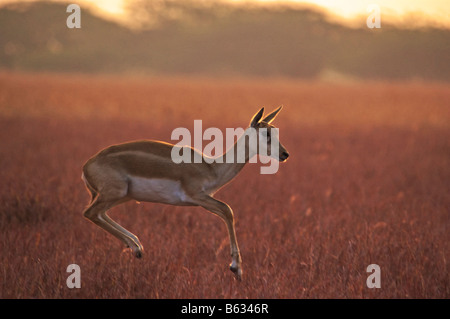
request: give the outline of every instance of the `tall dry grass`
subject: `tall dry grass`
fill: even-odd
[[[67,75],[1,73],[0,82],[0,298],[448,298],[450,294],[448,265],[449,249],[450,112],[448,106],[450,90],[446,84],[403,83],[371,83],[339,84],[285,80],[179,78],[95,77]],[[171,130],[181,126],[192,128],[194,119],[202,119],[204,127],[244,127],[261,105],[271,109],[281,104],[286,105],[275,122],[280,129],[281,140],[292,154],[276,175],[260,175],[258,165],[251,164],[229,185],[215,196],[234,208],[237,234],[243,259],[244,281],[236,283],[227,266],[230,261],[226,228],[218,218],[200,208],[177,207],[146,203],[128,203],[111,210],[111,216],[140,237],[145,249],[143,259],[137,260],[114,238],[83,218],[81,213],[90,199],[80,178],[82,163],[100,149],[114,143],[143,138],[170,140]],[[73,262],[81,267],[81,290],[66,287],[67,266]],[[366,267],[374,263],[381,266],[381,289],[368,289]]]

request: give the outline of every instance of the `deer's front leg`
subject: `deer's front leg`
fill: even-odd
[[[229,235],[232,261],[230,265],[230,269],[235,275],[238,280],[241,280],[243,272],[242,272],[240,251],[239,250],[235,232],[233,211],[226,203],[219,201],[208,195],[206,195],[196,199],[198,204],[221,218],[225,223],[227,227]]]

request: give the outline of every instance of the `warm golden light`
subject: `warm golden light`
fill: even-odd
[[[427,21],[450,27],[450,1],[446,0],[430,0],[426,1],[420,0],[398,0],[394,1],[390,0],[220,0],[238,3],[255,3],[278,4],[282,3],[299,4],[308,4],[323,7],[331,13],[342,17],[348,20],[361,15],[367,15],[367,8],[369,4],[376,4],[380,6],[382,14],[407,23],[405,20],[417,18],[423,19]],[[78,0],[77,3],[82,4],[87,4],[94,9],[98,9],[110,17],[118,19],[125,19],[126,8],[126,2],[133,2],[133,0]],[[15,0],[0,0],[0,5],[17,1]],[[55,2],[67,2],[67,0],[52,0]],[[31,2],[37,0],[21,0]],[[415,21],[410,22],[415,23]]]

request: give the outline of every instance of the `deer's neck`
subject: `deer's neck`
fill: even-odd
[[[224,185],[230,181],[242,170],[245,165],[253,155],[249,149],[249,143],[246,143],[246,134],[243,134],[237,141],[234,145],[227,150],[227,152],[220,156],[216,157],[214,162],[213,167],[218,177],[218,186],[220,187]]]

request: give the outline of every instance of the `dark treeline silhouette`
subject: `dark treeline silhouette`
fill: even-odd
[[[222,3],[166,0],[157,1],[139,0],[129,4],[129,14],[140,25],[140,29],[131,29],[92,14],[88,9],[82,8],[81,29],[70,29],[66,27],[66,5],[53,3],[14,4],[0,8],[0,68],[15,70],[40,70],[64,72],[104,72],[108,73],[135,72],[146,74],[192,74],[215,75],[271,76],[285,76],[303,78],[312,78],[322,75],[328,71],[354,77],[368,79],[401,79],[450,80],[450,29],[395,27],[384,22],[381,29],[368,29],[363,18],[360,28],[353,28],[331,21],[324,13],[311,9],[289,6],[243,6]]]

